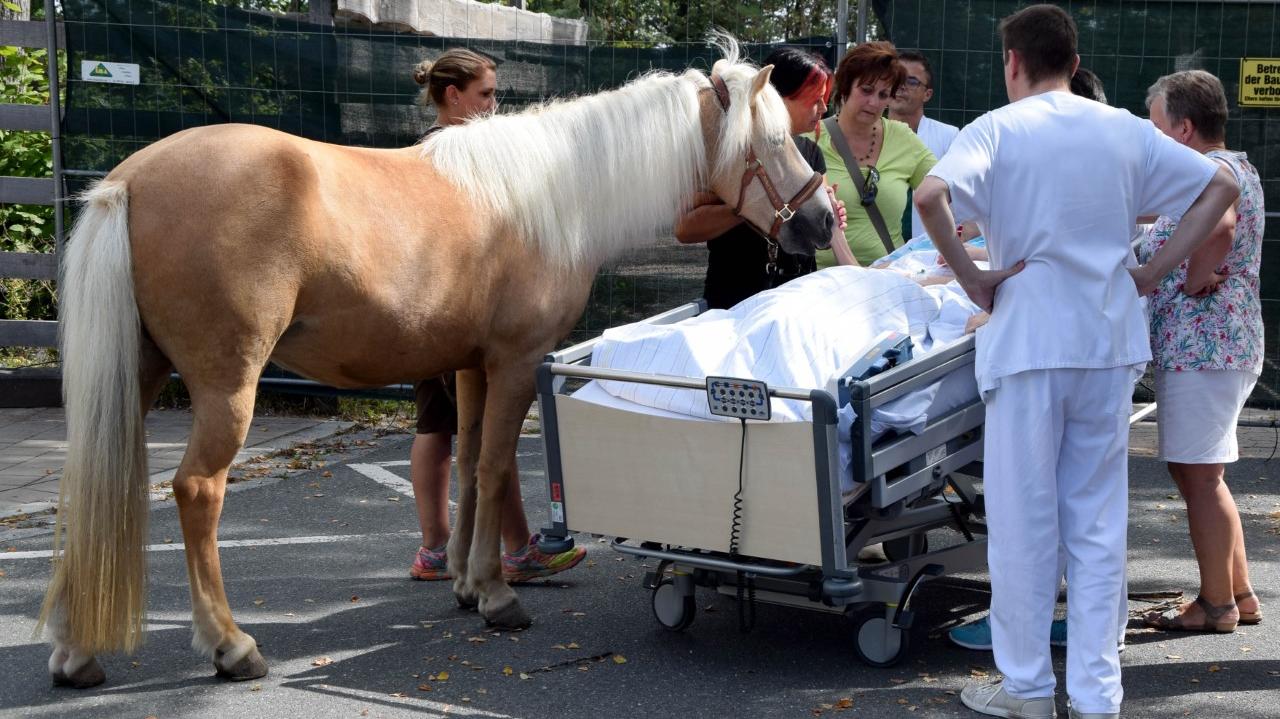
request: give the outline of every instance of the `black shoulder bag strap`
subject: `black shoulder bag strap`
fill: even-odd
[[[887,253],[892,253],[895,249],[883,217],[874,201],[870,203],[862,202],[861,198],[866,197],[865,184],[861,169],[849,147],[835,117],[827,117],[823,123],[831,139],[832,144],[843,160],[856,187],[860,200],[859,204],[863,207],[870,219],[885,248]]]

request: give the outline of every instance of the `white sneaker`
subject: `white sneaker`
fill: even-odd
[[[1002,681],[987,685],[972,684],[964,688],[961,693],[961,700],[964,705],[982,714],[1013,719],[1056,719],[1056,709],[1053,697],[1043,697],[1027,699],[1018,699],[1006,694]]]

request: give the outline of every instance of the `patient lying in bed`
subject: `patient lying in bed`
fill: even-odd
[[[914,357],[921,357],[963,337],[967,320],[978,311],[956,283],[923,286],[897,272],[854,267],[834,267],[790,282],[747,299],[729,310],[714,310],[672,325],[635,324],[607,330],[593,352],[591,365],[639,372],[700,378],[712,375],[757,379],[775,387],[827,389],[884,330],[896,330],[912,337]],[[704,392],[635,383],[596,381],[574,395],[578,398],[647,413],[715,421],[735,421],[711,415]],[[966,376],[948,377],[934,385],[905,396],[877,410],[871,419],[872,432],[919,430],[933,411],[946,411],[977,397],[976,385],[970,370]],[[806,421],[811,419],[811,404],[802,401],[773,399],[773,421]],[[850,482],[849,431],[855,416],[848,406],[840,409],[843,476]]]

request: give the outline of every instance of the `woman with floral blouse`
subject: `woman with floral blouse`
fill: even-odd
[[[1163,281],[1151,299],[1150,327],[1159,417],[1159,457],[1165,461],[1186,505],[1191,536],[1200,572],[1200,594],[1195,600],[1161,614],[1148,615],[1144,624],[1165,630],[1232,632],[1237,625],[1261,622],[1260,606],[1249,581],[1244,540],[1238,510],[1224,479],[1224,464],[1238,460],[1235,427],[1240,412],[1262,369],[1263,327],[1260,305],[1259,276],[1264,220],[1263,196],[1258,173],[1243,153],[1225,149],[1227,102],[1220,80],[1205,71],[1191,70],[1162,77],[1150,88],[1147,100],[1151,120],[1165,135],[1226,165],[1240,182],[1240,200],[1223,217],[1206,243]],[[1159,217],[1139,246],[1139,260],[1144,262],[1162,246],[1177,225],[1175,218]]]

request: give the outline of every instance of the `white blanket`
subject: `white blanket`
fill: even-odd
[[[879,334],[890,329],[910,334],[918,357],[963,336],[965,322],[977,309],[955,284],[923,287],[895,272],[851,267],[835,267],[796,279],[778,288],[755,295],[728,310],[714,310],[673,325],[634,324],[607,330],[593,352],[591,365],[639,372],[699,378],[712,375],[757,379],[775,387],[824,389],[856,360]],[[689,416],[712,419],[703,391],[674,389],[634,383],[601,382],[604,391],[631,402]],[[774,421],[798,421],[812,418],[809,402],[773,399],[772,409]]]

